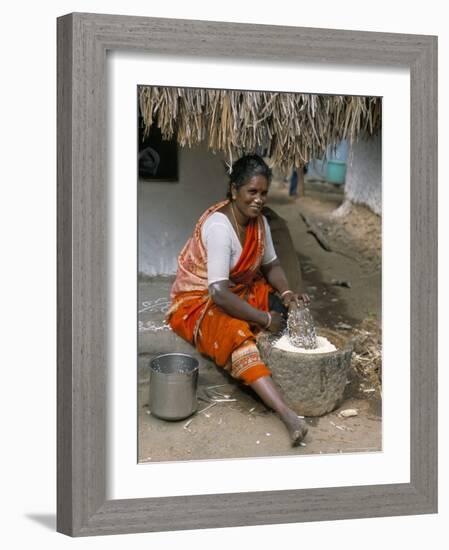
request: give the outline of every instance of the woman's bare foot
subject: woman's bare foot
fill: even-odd
[[[287,428],[290,435],[293,446],[298,446],[307,434],[308,428],[306,422],[299,417],[285,402],[278,389],[273,382],[270,376],[266,376],[258,379],[251,384],[251,388],[261,397],[265,404],[277,412]]]
[[[292,446],[298,446],[302,442],[306,435],[308,431],[308,427],[305,421],[299,417],[295,412],[289,409],[287,413],[282,416],[281,418],[285,424],[289,432],[292,443]]]

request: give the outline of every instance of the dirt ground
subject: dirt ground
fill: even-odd
[[[272,456],[373,452],[382,450],[381,392],[381,219],[366,208],[352,204],[347,212],[341,188],[322,182],[306,181],[306,197],[294,200],[288,197],[288,183],[277,179],[272,183],[268,205],[287,221],[300,262],[305,290],[312,299],[310,309],[317,325],[335,330],[352,341],[354,348],[350,372],[342,406],[323,417],[305,418],[310,428],[303,446],[292,448],[285,428],[277,416],[265,407],[252,391],[239,385],[209,361],[201,360],[198,393],[198,411],[191,418],[176,422],[163,421],[152,415],[149,408],[149,362],[153,356],[154,339],[140,349],[138,405],[139,425],[138,458],[139,463]],[[154,303],[156,296],[164,305],[172,279],[142,281],[139,285],[139,299],[141,303]],[[158,312],[154,309],[139,316],[143,336],[158,338],[158,353],[168,333],[162,329],[155,336],[148,327],[162,326],[163,311]],[[212,386],[230,397],[229,401],[210,403],[205,391]],[[302,216],[311,224],[329,250],[324,249],[309,229]],[[345,409],[355,409],[358,415],[345,418],[339,414]]]

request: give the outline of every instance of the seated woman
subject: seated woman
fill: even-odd
[[[264,403],[278,413],[288,430],[293,445],[298,445],[307,433],[307,424],[287,405],[271,377],[271,372],[261,359],[256,343],[256,336],[263,329],[277,334],[283,325],[290,301],[309,301],[306,295],[299,296],[289,289],[286,277],[276,256],[268,223],[262,212],[271,179],[271,171],[260,156],[253,155],[240,158],[232,167],[228,199],[212,206],[201,216],[195,227],[193,234],[180,253],[176,278],[171,291],[171,306],[166,319],[173,330],[237,379],[249,386],[260,396]]]

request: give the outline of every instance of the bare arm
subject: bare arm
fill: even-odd
[[[209,293],[214,303],[224,310],[230,316],[263,326],[267,324],[268,320],[268,316],[266,312],[255,308],[234,294],[229,289],[229,280],[223,280],[211,284],[209,287]]]
[[[305,293],[298,294],[290,290],[288,282],[284,271],[278,259],[275,259],[274,261],[262,267],[263,274],[272,287],[282,296],[282,301],[287,308],[292,300],[297,304],[302,301],[307,305],[310,301],[309,297]],[[285,293],[283,297],[283,293]]]
[[[277,333],[283,325],[283,319],[279,312],[273,311],[268,313],[262,310],[255,308],[234,294],[229,289],[229,280],[224,280],[209,285],[209,293],[214,303],[225,311],[229,315],[233,317],[257,324],[273,333]]]
[[[262,266],[262,271],[264,275],[267,280],[276,291],[281,294],[290,288],[286,277],[284,272],[278,259],[276,258],[275,260],[264,266]]]

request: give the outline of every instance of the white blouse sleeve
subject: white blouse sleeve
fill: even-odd
[[[277,257],[272,240],[271,231],[267,220],[264,215],[263,219],[265,227],[266,240],[266,244],[264,254],[262,261],[262,265],[266,265],[274,261]]]
[[[208,285],[220,281],[229,279],[232,247],[230,229],[226,224],[214,222],[206,227],[203,236],[203,241],[207,251]]]

